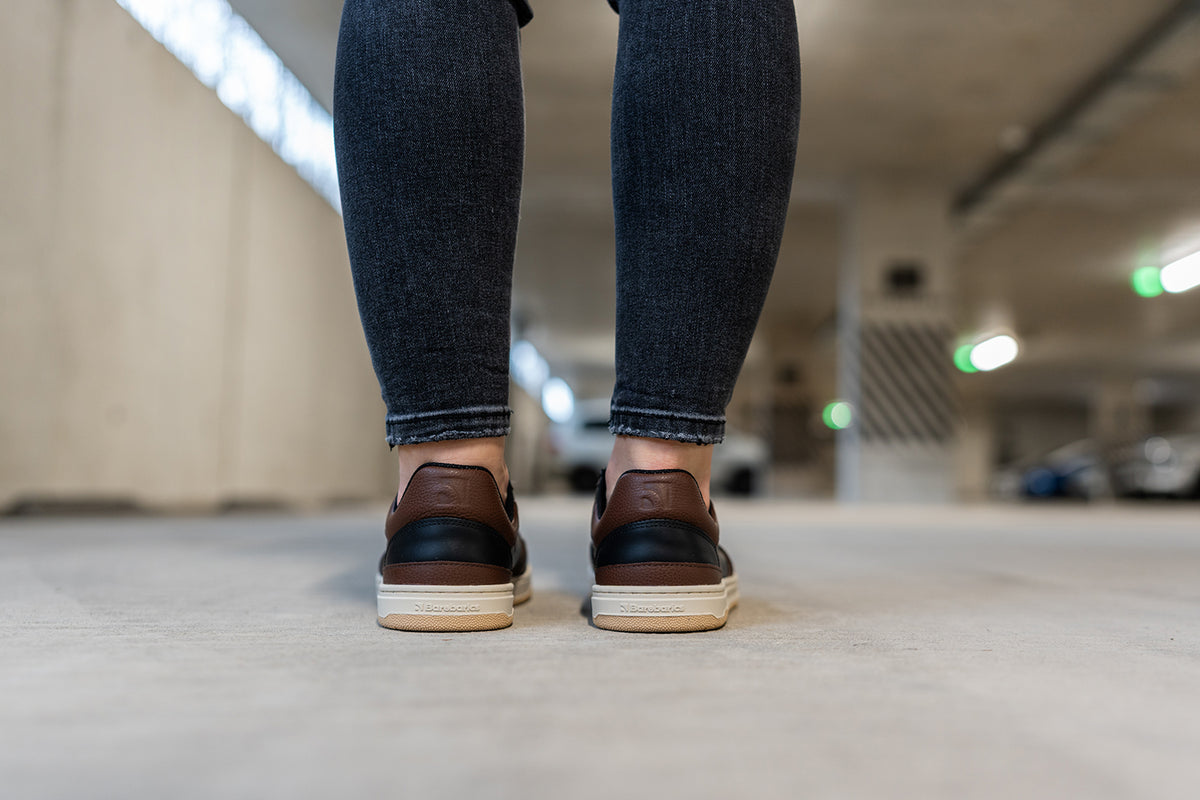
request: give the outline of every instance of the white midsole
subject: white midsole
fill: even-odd
[[[376,574],[378,617],[383,618],[391,614],[427,615],[432,616],[456,616],[500,613],[511,617],[513,613],[514,596],[520,601],[530,593],[531,575],[528,567],[523,574],[506,584],[479,585],[408,585],[384,584],[380,575]]]
[[[708,615],[722,619],[738,601],[737,575],[731,575],[719,584],[708,586],[616,586],[594,585],[592,589],[592,618],[601,615],[632,617],[658,617]]]

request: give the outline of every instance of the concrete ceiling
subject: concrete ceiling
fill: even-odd
[[[925,180],[960,184],[1000,149],[1002,134],[1013,126],[1026,126],[1040,119],[1132,37],[1173,4],[1168,0],[1109,0],[1098,8],[1094,0],[994,0],[985,4],[930,0],[810,0],[797,4],[805,75],[804,119],[797,173],[806,179],[867,174],[913,175]],[[607,181],[607,117],[618,20],[603,0],[535,0],[536,21],[522,33],[531,154],[544,153],[535,163],[548,167],[589,168]],[[234,0],[234,4],[327,108],[331,107],[333,67],[341,0]]]
[[[1089,367],[1091,374],[1188,376],[1200,373],[1200,292],[1142,300],[1131,292],[1129,278],[1133,268],[1145,263],[1159,263],[1200,248],[1200,79],[1196,77],[1154,107],[1148,115],[1134,122],[1093,157],[1029,202],[1019,213],[963,252],[958,262],[959,294],[964,300],[961,318],[968,328],[999,316],[1022,334],[1029,346],[1015,373],[1031,372],[1039,381],[1064,370]]]
[[[996,0],[986,3],[934,0],[809,0],[797,3],[804,65],[804,108],[793,207],[765,322],[814,326],[832,315],[840,235],[836,200],[843,187],[863,179],[916,180],[944,188],[948,198],[1003,152],[1004,141],[1035,125],[1174,3],[1170,0]],[[1128,290],[1128,273],[1147,248],[1166,251],[1200,243],[1200,77],[1193,78],[1150,108],[1086,161],[959,253],[958,280],[963,328],[998,320],[1014,326],[1032,345],[1025,371],[1060,369],[1063,363],[1115,363],[1176,371],[1200,365],[1200,294],[1141,301]],[[526,186],[515,290],[515,313],[558,359],[602,359],[609,348],[613,298],[613,256],[608,166],[608,111],[618,20],[603,0],[534,0],[536,19],[522,34],[527,110]],[[340,0],[234,0],[233,4],[328,107]]]
[[[342,5],[342,0],[231,0],[232,7],[242,15],[327,110],[332,108],[333,82],[337,35]]]

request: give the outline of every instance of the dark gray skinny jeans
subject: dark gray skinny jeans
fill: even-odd
[[[524,129],[518,29],[532,16],[523,0],[346,0],[338,46],[334,104],[335,136],[345,227],[361,320],[387,408],[386,437],[391,445],[508,434],[508,369],[510,293],[522,173]],[[612,163],[617,255],[616,373],[609,426],[614,433],[701,443],[718,443],[724,434],[725,411],[763,305],[778,253],[790,192],[799,117],[800,70],[793,0],[620,0],[620,27],[612,107]]]

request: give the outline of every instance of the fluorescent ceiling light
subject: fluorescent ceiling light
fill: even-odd
[[[853,411],[851,405],[845,401],[833,401],[826,406],[822,413],[822,420],[827,427],[833,430],[842,430],[847,428],[853,423]]]
[[[1160,278],[1163,289],[1168,292],[1179,293],[1200,286],[1200,251],[1165,266],[1161,271]]]
[[[550,376],[549,365],[533,344],[525,340],[521,340],[514,343],[510,349],[510,372],[514,380],[523,388],[535,397],[539,395],[543,386]]]
[[[1019,346],[1017,340],[1012,336],[1005,334],[1001,334],[989,338],[974,346],[970,352],[970,364],[979,371],[991,371],[1012,362],[1019,353]]]
[[[974,348],[974,343],[966,343],[955,349],[953,360],[956,367],[961,371],[965,373],[972,373],[979,371],[971,362],[971,354]]]
[[[552,377],[546,381],[542,388],[541,397],[543,410],[550,419],[557,423],[564,423],[571,419],[574,412],[574,395],[572,389],[566,381],[558,377]]]
[[[1134,292],[1142,297],[1151,298],[1161,295],[1164,290],[1161,280],[1161,270],[1154,266],[1143,266],[1134,271],[1131,277],[1131,282]]]
[[[249,127],[340,213],[340,202],[334,151],[332,118],[241,16],[235,13],[226,0],[115,0],[206,86],[214,90],[223,104],[242,117]]]

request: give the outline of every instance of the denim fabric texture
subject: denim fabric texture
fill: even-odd
[[[509,307],[524,150],[524,128],[517,14],[504,0],[347,0],[343,9],[335,76],[334,129],[344,222],[360,316],[386,408],[386,440],[393,445],[445,439],[505,435],[509,429],[508,387]]]
[[[610,428],[614,433],[711,443],[723,438],[726,408],[760,314],[777,259],[790,194],[799,123],[800,75],[797,28],[792,0],[693,0],[669,4],[656,0],[622,0],[612,111],[612,164],[617,258],[616,373]]]
[[[334,104],[335,136],[346,233],[362,323],[387,408],[387,441],[392,444],[503,435],[508,429],[509,304],[523,153],[523,116],[517,28],[528,19],[526,0],[346,0],[339,40]],[[617,255],[616,374],[610,428],[614,433],[704,443],[717,443],[724,435],[724,415],[761,311],[778,253],[789,198],[799,119],[800,70],[793,0],[622,0],[611,131]]]

